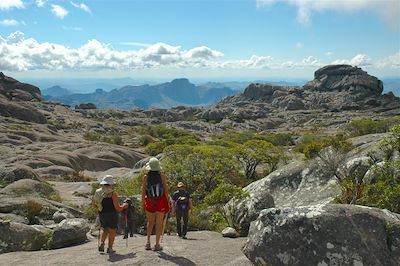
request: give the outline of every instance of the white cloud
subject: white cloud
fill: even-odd
[[[44,6],[46,2],[46,0],[36,0],[36,5],[39,7],[44,7]]]
[[[365,66],[363,67],[372,65],[372,61],[370,57],[367,55],[363,54],[359,54],[350,59],[339,59],[332,62],[332,64],[348,64],[354,66],[361,66],[359,67]]]
[[[0,3],[0,10],[6,10],[14,8],[24,8],[24,2],[23,4],[22,0],[1,0]]]
[[[351,13],[363,11],[369,11],[374,12],[379,16],[391,27],[396,30],[399,30],[400,26],[399,20],[400,14],[400,0],[386,0],[382,1],[378,0],[342,0],[338,1],[328,0],[256,0],[257,7],[267,6],[271,6],[279,2],[284,2],[297,8],[297,21],[304,25],[308,25],[311,20],[311,16],[313,12],[320,12],[328,10],[332,10],[338,12],[344,12]]]
[[[148,47],[152,45],[150,44],[138,42],[119,42],[118,44],[122,45],[133,46]]]
[[[295,46],[297,46],[295,47],[299,49],[303,48],[303,44],[301,42],[297,42]]]
[[[64,30],[71,31],[83,31],[83,28],[81,27],[72,27],[62,26],[63,31]]]
[[[6,37],[0,37],[0,69],[7,71],[55,70],[70,71],[82,71],[121,70],[125,71],[157,69],[161,68],[170,69],[192,68],[210,71],[218,69],[227,71],[234,70],[248,70],[261,71],[265,70],[282,72],[288,69],[307,69],[314,70],[329,63],[321,60],[313,56],[309,56],[299,61],[291,60],[277,60],[270,56],[253,55],[247,59],[224,59],[224,53],[205,46],[194,47],[190,49],[184,49],[180,46],[161,43],[157,43],[134,50],[122,51],[114,49],[111,45],[102,43],[94,39],[88,41],[83,45],[77,48],[72,48],[57,44],[45,42],[41,43],[32,38],[25,38],[24,33],[17,31]],[[374,63],[369,56],[364,54],[359,54],[349,59],[334,60],[331,64],[347,64],[364,67],[385,69],[384,70],[400,68],[400,52]]]
[[[400,69],[400,50],[399,52],[380,60],[377,63],[377,67],[380,68],[391,68]]]
[[[54,15],[61,19],[62,19],[66,16],[68,15],[68,11],[64,8],[62,6],[56,5],[53,4],[52,7],[52,11]]]
[[[18,26],[19,24],[19,22],[13,19],[3,19],[5,20],[1,20],[0,23],[1,26]]]
[[[333,52],[329,51],[328,51],[324,54],[329,57],[333,56]]]
[[[74,2],[71,1],[71,3],[70,1],[71,5],[86,12],[91,14],[91,10],[90,9],[86,4],[82,3],[78,4]]]
[[[185,55],[187,58],[196,59],[207,59],[213,57],[222,57],[223,55],[223,53],[211,49],[205,46],[200,46],[202,47],[198,47],[191,49],[185,53]]]

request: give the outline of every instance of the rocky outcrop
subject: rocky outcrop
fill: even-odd
[[[224,207],[230,210],[234,209],[235,211],[233,215],[234,223],[239,227],[241,236],[247,236],[250,225],[251,222],[255,220],[258,216],[261,210],[269,208],[275,207],[274,200],[268,190],[262,189],[249,189],[245,190],[249,192],[249,196],[239,202],[232,200]],[[233,206],[233,208],[230,207]]]
[[[380,80],[373,76],[369,75],[364,71],[360,68],[347,65],[328,65],[317,70],[314,76],[314,80],[307,83],[304,87],[305,89],[309,89],[321,91],[350,91],[353,93],[365,93],[380,96],[383,91],[383,84]]]
[[[24,224],[13,222],[4,221],[0,220],[0,253],[3,253],[15,251],[30,251],[39,250],[48,247],[50,241],[52,236],[52,230],[49,229],[42,226],[32,226]]]
[[[80,104],[75,106],[75,109],[82,109],[84,110],[97,109],[96,105],[93,103],[82,103]]]
[[[328,204],[291,208],[278,209],[274,208],[263,210],[258,218],[251,225],[247,242],[243,250],[246,256],[254,263],[258,265],[363,265],[368,266],[379,265],[396,266],[400,260],[400,215],[385,210],[351,205],[332,205]]]
[[[330,65],[315,71],[315,79],[302,86],[279,86],[268,84],[250,84],[243,93],[228,97],[221,101],[212,110],[204,110],[200,117],[208,121],[220,122],[227,118],[240,124],[237,128],[261,130],[269,130],[277,127],[291,129],[298,125],[304,126],[308,124],[320,124],[337,126],[344,123],[354,116],[353,112],[358,112],[358,116],[363,112],[376,116],[380,114],[391,116],[400,114],[400,99],[391,93],[382,95],[383,87],[382,82],[359,68],[346,65]],[[276,124],[265,125],[264,119],[274,120]]]
[[[35,109],[30,106],[23,106],[23,105],[19,103],[11,102],[8,100],[4,99],[4,97],[0,97],[0,115],[6,117],[10,117],[25,121],[38,123],[43,124],[47,122],[47,120],[45,116],[41,113]]]
[[[22,83],[10,77],[6,76],[0,71],[0,94],[4,95],[7,99],[11,100],[30,101],[32,100],[41,101],[42,99],[41,93],[39,88],[30,84]]]
[[[58,248],[65,247],[73,245],[81,244],[87,240],[86,234],[88,233],[90,229],[88,224],[85,219],[76,218],[74,219],[65,219],[60,222],[54,230],[51,241],[50,246],[52,248]]]
[[[27,179],[38,180],[39,176],[34,172],[32,168],[29,167],[24,165],[14,165],[13,167],[1,168],[0,169],[0,180],[8,182],[12,182],[23,179]]]

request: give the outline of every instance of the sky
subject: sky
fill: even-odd
[[[0,71],[15,78],[120,78],[125,77],[146,79],[199,78],[214,80],[279,79],[312,79],[315,71],[328,64],[348,64],[360,67],[367,72],[380,78],[392,77],[400,78],[400,0],[161,0],[0,0]]]

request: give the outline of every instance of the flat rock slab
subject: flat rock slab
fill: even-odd
[[[93,239],[87,243],[77,246],[53,250],[47,250],[31,252],[16,252],[0,254],[0,265],[72,265],[76,266],[81,265],[181,265],[189,266],[194,265],[228,265],[232,266],[239,265],[253,265],[244,255],[241,250],[247,238],[225,238],[219,233],[207,231],[199,231],[197,232],[188,232],[188,240],[183,240],[176,236],[169,236],[165,235],[163,241],[163,251],[159,252],[145,250],[146,237],[137,235],[128,239],[128,247],[126,247],[126,240],[122,239],[122,236],[117,236],[114,247],[117,252],[111,255],[97,252],[97,239]],[[156,236],[152,236],[153,242]]]

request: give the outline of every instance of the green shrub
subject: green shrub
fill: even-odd
[[[89,206],[84,209],[83,216],[85,218],[92,222],[95,221],[98,215],[98,211],[97,208],[94,207],[90,205],[91,206]]]
[[[393,212],[400,213],[400,161],[387,161],[384,166],[378,167],[373,171],[377,174],[372,181],[371,184],[366,185],[363,195],[357,203],[363,205],[367,206],[380,208],[389,210]]]
[[[97,141],[104,142],[117,145],[123,145],[123,141],[121,136],[119,133],[103,134],[97,132],[91,131],[87,131],[84,136],[84,139],[91,141]]]
[[[141,135],[139,139],[140,144],[144,146],[146,146],[151,143],[155,141],[153,137],[151,135],[147,134],[143,135]]]
[[[368,134],[388,132],[391,126],[400,122],[400,117],[394,117],[394,118],[382,120],[374,120],[369,118],[367,119],[354,120],[345,125],[345,129],[350,135],[351,136],[359,136]]]
[[[133,177],[124,177],[118,178],[116,183],[114,186],[114,191],[116,191],[118,195],[122,196],[126,196],[129,197],[134,195],[141,194],[141,186],[142,180],[141,176],[137,176]]]
[[[306,146],[312,143],[314,143],[319,139],[316,135],[310,134],[304,134],[304,135],[300,137],[294,149],[294,151],[302,153],[306,153],[305,152],[304,150]]]
[[[163,152],[164,148],[166,147],[166,143],[165,142],[157,141],[159,142],[155,142],[148,144],[145,148],[145,152],[150,155],[153,156],[155,156]]]
[[[221,214],[225,221],[225,223],[234,228],[238,231],[240,231],[240,227],[234,222],[234,218],[237,211],[238,211],[236,203],[237,202],[227,205],[228,202],[233,199],[238,200],[244,199],[250,195],[246,192],[241,189],[243,188],[230,184],[224,183],[220,183],[212,192],[205,197],[204,202],[210,206],[214,206],[216,211]]]

